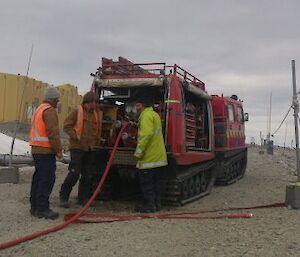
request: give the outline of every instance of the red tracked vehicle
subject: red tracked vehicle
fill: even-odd
[[[247,161],[247,148],[245,142],[245,127],[244,122],[248,120],[248,114],[245,115],[243,111],[242,101],[235,95],[230,96],[232,97],[227,97],[212,95],[212,103],[214,118],[215,148],[217,163],[216,167],[217,171],[217,175],[216,184],[223,185],[230,184],[243,177],[246,169]]]
[[[164,204],[175,205],[182,205],[208,194],[216,180],[217,172],[222,170],[222,165],[227,165],[227,160],[223,163],[220,158],[227,156],[220,153],[229,149],[231,145],[227,145],[228,149],[217,147],[219,159],[216,159],[214,127],[214,118],[212,104],[214,98],[207,93],[203,82],[177,65],[168,66],[164,63],[145,63],[135,64],[119,56],[118,62],[102,57],[102,66],[98,68],[93,81],[92,90],[96,92],[102,102],[103,118],[102,144],[99,150],[103,153],[109,153],[123,121],[133,121],[129,124],[134,124],[137,118],[134,106],[134,101],[138,95],[147,93],[152,97],[155,109],[159,114],[162,120],[165,143],[168,155],[169,164],[161,175],[161,199]],[[122,190],[122,184],[115,181],[129,181],[136,176],[136,161],[133,156],[136,144],[137,130],[134,125],[130,125],[122,136],[111,170],[104,192],[106,196],[113,194],[117,190]],[[130,186],[127,184],[124,191],[128,191]],[[215,106],[218,106],[220,102],[216,101]]]

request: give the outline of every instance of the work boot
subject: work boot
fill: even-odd
[[[60,199],[60,203],[59,206],[63,208],[70,208],[70,205],[68,200]]]
[[[39,211],[37,210],[34,215],[35,217],[49,219],[53,220],[58,218],[59,214],[56,212],[55,212],[50,209],[43,211]]]

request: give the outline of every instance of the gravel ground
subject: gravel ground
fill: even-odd
[[[265,256],[300,256],[300,210],[290,210],[283,207],[277,208],[237,211],[232,213],[251,212],[254,216],[250,219],[164,220],[152,219],[110,223],[86,224],[73,224],[62,230],[18,245],[1,251],[0,256],[28,256],[32,257],[71,256],[172,256]],[[186,206],[175,208],[165,208],[161,211],[195,211],[217,209],[231,207],[244,207],[277,202],[283,202],[285,197],[285,188],[289,181],[295,181],[295,150],[275,149],[274,155],[259,154],[259,148],[253,147],[249,149],[248,167],[244,178],[236,183],[225,187],[214,187],[210,195]],[[31,217],[29,213],[29,192],[33,168],[29,167],[20,169],[20,184],[0,184],[0,199],[1,203],[0,222],[0,243],[31,233],[45,229],[62,221],[64,213],[77,210],[78,206],[74,205],[67,211],[58,207],[58,194],[60,185],[67,172],[67,166],[58,164],[56,185],[51,196],[52,207],[60,213],[60,220],[52,221]],[[97,209],[115,213],[129,213],[133,211],[134,202],[107,202],[97,204]],[[75,202],[75,190],[72,197]]]

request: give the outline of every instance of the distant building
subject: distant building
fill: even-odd
[[[78,88],[70,84],[64,84],[57,86],[57,87],[61,94],[60,101],[58,105],[58,114],[60,127],[62,128],[63,123],[67,116],[71,111],[74,108],[79,105],[82,101],[82,96],[78,94]]]
[[[4,73],[0,73],[0,124],[14,124],[18,117],[20,111],[20,126],[27,130],[30,124],[32,115],[38,106],[43,100],[43,93],[48,84],[47,83],[23,76]],[[81,103],[82,96],[79,95],[77,87],[69,84],[65,84],[57,86],[57,87],[61,94],[60,102],[58,106],[58,112],[60,128],[62,128],[64,120],[70,111],[76,106]],[[24,86],[25,87],[24,94],[23,92]],[[23,93],[23,99],[21,100]],[[9,125],[7,128],[10,129]]]

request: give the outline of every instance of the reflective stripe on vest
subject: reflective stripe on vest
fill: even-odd
[[[144,151],[139,148],[136,148],[135,153],[138,154],[142,154],[143,152]]]
[[[47,138],[46,127],[43,118],[43,112],[51,107],[51,105],[46,103],[42,103],[37,109],[34,114],[32,118],[30,134],[30,145],[33,146],[47,147],[51,147],[49,141],[48,136]]]
[[[84,116],[84,111],[82,105],[79,105],[78,108],[77,118],[76,125],[75,123],[74,129],[76,133],[78,138],[80,139],[83,130]],[[99,132],[99,128],[100,124],[99,123],[99,119],[98,115],[96,111],[94,111],[94,114],[96,122],[96,131],[97,135]]]
[[[162,132],[161,128],[158,128],[154,130],[153,135],[157,135]]]
[[[153,168],[160,167],[168,165],[168,164],[167,160],[161,160],[163,161],[152,162],[148,162],[142,163],[138,162],[136,166],[139,169],[148,169]]]

